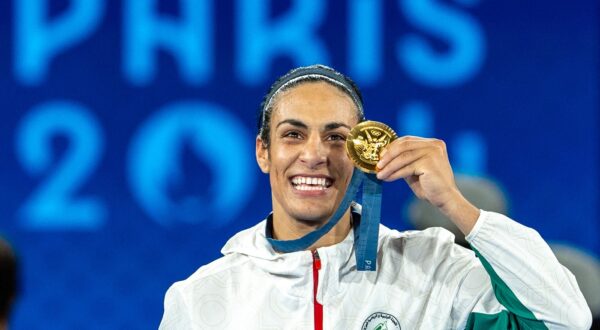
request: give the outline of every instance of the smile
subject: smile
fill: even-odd
[[[332,185],[333,181],[331,179],[323,177],[298,176],[294,176],[291,180],[294,188],[298,190],[307,191],[320,191],[324,190]]]

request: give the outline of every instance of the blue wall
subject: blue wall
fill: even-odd
[[[538,230],[546,240],[565,242],[599,256],[598,137],[598,2],[588,0],[567,4],[561,1],[400,0],[296,1],[136,0],[112,1],[90,0],[13,0],[0,3],[0,233],[12,242],[21,257],[23,283],[12,324],[15,329],[60,328],[156,328],[161,317],[163,294],[171,283],[185,278],[201,265],[218,257],[220,248],[232,234],[261,220],[270,210],[268,179],[259,172],[254,160],[255,113],[263,95],[274,78],[296,65],[326,63],[352,76],[363,89],[367,118],[387,122],[401,134],[432,136],[446,140],[455,172],[490,177],[502,186],[509,199],[510,216]],[[410,229],[404,210],[411,191],[401,182],[385,185],[383,224],[400,229]]]

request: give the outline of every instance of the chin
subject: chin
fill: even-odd
[[[306,207],[297,212],[294,213],[293,217],[299,221],[303,222],[314,223],[312,224],[320,223],[324,223],[329,220],[333,213],[331,210],[309,210],[308,211]]]

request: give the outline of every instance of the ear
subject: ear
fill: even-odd
[[[270,167],[269,153],[268,148],[264,146],[262,139],[258,136],[256,139],[256,156],[257,162],[262,172],[266,174],[269,173]]]

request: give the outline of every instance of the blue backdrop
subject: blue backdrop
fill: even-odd
[[[446,140],[455,172],[494,178],[508,195],[510,216],[538,230],[546,240],[568,243],[600,256],[598,197],[598,1],[586,0],[567,4],[562,1],[406,0],[288,1],[144,0],[13,0],[0,3],[0,234],[11,241],[21,258],[22,289],[13,314],[13,329],[82,328],[155,328],[161,319],[163,294],[172,282],[186,278],[201,265],[219,256],[220,248],[232,234],[261,220],[271,210],[268,178],[259,172],[254,159],[255,115],[262,97],[274,78],[296,65],[327,63],[353,77],[363,89],[367,118],[389,123],[398,133],[437,137]],[[410,229],[404,210],[411,191],[402,182],[385,185],[383,223],[398,229]]]

